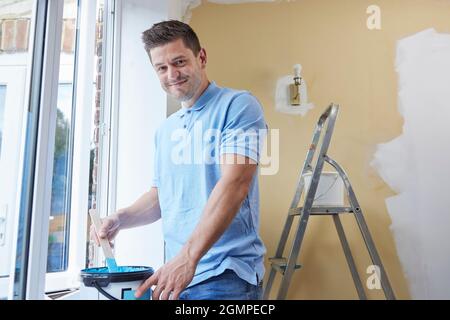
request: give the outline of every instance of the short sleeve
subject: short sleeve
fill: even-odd
[[[220,150],[220,154],[238,154],[249,158],[258,163],[260,159],[261,149],[264,139],[267,133],[267,126],[263,114],[262,108],[258,100],[247,91],[235,97],[231,102],[226,115],[224,127],[221,133]]]

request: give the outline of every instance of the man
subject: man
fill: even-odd
[[[209,82],[206,72],[207,56],[195,33],[188,25],[178,21],[172,20],[158,23],[143,33],[143,41],[151,62],[165,91],[181,103],[182,108],[167,118],[155,134],[155,164],[152,188],[133,204],[104,219],[99,235],[112,240],[120,229],[135,227],[162,219],[167,262],[138,288],[136,296],[141,296],[149,287],[154,286],[153,299],[260,299],[262,295],[262,281],[264,273],[263,259],[265,248],[258,234],[259,220],[259,198],[257,174],[261,138],[259,134],[265,130],[266,126],[260,104],[250,93],[218,87],[214,82]],[[92,237],[98,242],[95,233],[91,231]]]

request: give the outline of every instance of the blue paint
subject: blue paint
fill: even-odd
[[[83,285],[81,287],[83,291],[88,288],[96,288],[99,294],[101,294],[109,299],[118,299],[133,300],[137,299],[134,295],[136,290],[143,282],[154,274],[154,268],[143,266],[119,266],[114,273],[107,267],[103,267],[89,268],[81,270],[80,277]],[[149,300],[151,296],[152,292],[149,287],[144,293],[140,299]]]
[[[153,290],[149,289],[145,292],[144,292],[140,298],[136,298],[135,296],[136,290],[129,289],[131,290],[127,290],[123,291],[122,296],[122,300],[150,300],[152,292],[152,291]]]
[[[133,272],[146,271],[150,269],[148,267],[144,267],[124,266],[116,266],[116,270],[118,271],[112,272],[111,272],[109,268],[107,267],[91,268],[83,270],[83,272],[96,274],[97,273],[106,274],[111,273],[122,273]]]
[[[114,273],[119,272],[117,264],[115,258],[107,258],[106,261],[106,263],[110,273]]]

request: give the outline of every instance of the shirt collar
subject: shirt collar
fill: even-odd
[[[202,109],[209,101],[213,97],[216,95],[220,88],[218,87],[214,81],[212,81],[202,94],[195,102],[192,106],[188,108],[182,107],[181,108],[179,112],[179,117],[180,117],[184,116],[186,112],[190,110],[193,111],[198,111]]]

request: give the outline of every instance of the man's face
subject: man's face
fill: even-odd
[[[181,38],[165,45],[154,48],[150,50],[150,55],[153,66],[159,78],[161,85],[165,91],[179,101],[186,101],[191,99],[195,94],[201,85],[202,77],[206,63],[206,55],[203,48],[196,58],[191,49],[186,47]]]

